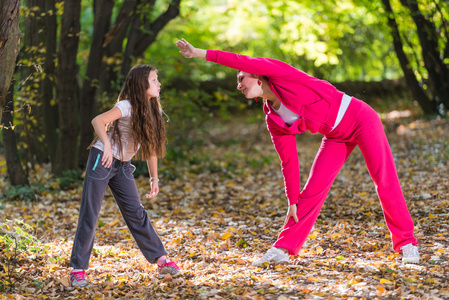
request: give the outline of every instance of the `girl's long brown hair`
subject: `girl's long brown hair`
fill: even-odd
[[[149,65],[136,65],[129,71],[122,89],[118,97],[118,101],[129,100],[132,107],[131,114],[131,119],[133,132],[133,136],[135,145],[140,144],[141,148],[141,152],[138,158],[146,160],[153,156],[162,157],[165,155],[165,144],[166,140],[165,133],[165,124],[162,115],[162,109],[158,98],[154,97],[150,99],[147,93],[150,84],[148,79],[151,71],[157,72],[156,68]],[[118,126],[118,119],[111,126],[112,133],[111,140],[119,146],[120,151],[122,151],[122,144],[120,132]]]

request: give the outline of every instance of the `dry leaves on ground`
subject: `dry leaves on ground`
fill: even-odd
[[[214,127],[210,132],[210,141],[198,151],[210,159],[177,168],[180,178],[171,181],[162,177],[160,194],[154,199],[145,199],[144,194],[149,190],[147,178],[138,178],[137,183],[145,206],[170,255],[185,272],[179,277],[158,279],[156,275],[156,267],[147,263],[136,246],[110,194],[105,197],[88,275],[94,286],[84,289],[71,287],[68,281],[70,251],[76,227],[81,188],[40,196],[37,202],[3,202],[0,221],[19,219],[33,226],[33,235],[42,242],[42,252],[23,252],[15,259],[13,277],[16,290],[4,294],[3,299],[245,299],[404,298],[449,299],[448,276],[448,218],[449,182],[448,175],[449,141],[448,120],[418,120],[399,126],[388,124],[388,134],[409,208],[415,223],[415,232],[420,242],[421,262],[417,265],[401,265],[399,254],[392,251],[390,237],[375,190],[359,150],[355,150],[335,181],[315,226],[299,255],[291,258],[287,264],[268,264],[262,267],[252,267],[251,262],[265,252],[275,240],[282,227],[287,206],[279,162],[267,132],[258,130],[263,124],[247,124],[244,129],[233,126]],[[301,180],[303,185],[320,142],[320,137],[306,134],[298,138],[298,148],[301,164]],[[0,268],[0,279],[5,287],[9,265],[3,264]],[[201,168],[206,163],[215,168]],[[230,135],[234,142],[225,143]]]

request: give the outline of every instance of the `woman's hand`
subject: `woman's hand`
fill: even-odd
[[[195,48],[184,39],[183,39],[176,41],[176,46],[180,49],[179,53],[180,53],[186,58],[194,58],[192,57],[206,58],[207,51],[203,49]]]
[[[159,192],[159,190],[158,181],[151,181],[151,192],[150,194],[146,194],[146,198],[151,198],[156,197]]]
[[[287,213],[285,223],[284,221],[284,226],[286,226],[286,225],[290,219],[290,218],[294,218],[295,223],[297,223],[299,220],[297,216],[297,204],[292,204],[294,205],[289,205]]]
[[[111,165],[113,161],[113,157],[111,145],[110,143],[106,143],[103,147],[103,152],[102,161],[101,159],[102,164],[105,168],[109,168]]]
[[[191,58],[194,57],[193,54],[195,50],[195,48],[184,39],[183,39],[176,41],[176,46],[182,51],[179,51],[183,56],[187,58]]]

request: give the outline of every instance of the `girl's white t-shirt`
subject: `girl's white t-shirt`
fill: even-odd
[[[119,150],[118,145],[113,143],[111,137],[112,127],[108,135],[111,142],[112,152],[114,157],[122,161],[130,161],[137,152],[140,147],[140,144],[135,145],[134,140],[132,135],[131,106],[129,100],[121,100],[113,107],[118,107],[122,113],[122,117],[118,121],[118,127],[120,131],[122,144],[122,157]],[[100,139],[92,146],[98,149],[103,151],[104,146]]]

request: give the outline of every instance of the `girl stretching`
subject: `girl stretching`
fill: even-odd
[[[237,70],[237,88],[248,98],[263,98],[267,127],[280,158],[286,193],[289,203],[284,228],[271,249],[252,264],[260,265],[264,262],[287,262],[290,255],[297,255],[314,224],[330,188],[341,168],[355,146],[359,146],[376,187],[377,194],[381,202],[386,223],[391,233],[393,249],[403,254],[402,263],[419,263],[419,254],[417,248],[417,240],[414,235],[414,226],[401,189],[394,161],[381,121],[376,112],[361,100],[348,96],[325,81],[317,79],[283,62],[266,58],[257,58],[221,51],[207,50],[196,48],[183,39],[176,42],[181,54],[186,58],[199,57]],[[307,130],[324,135],[322,142],[313,164],[306,184],[300,192],[300,175],[296,139],[296,135]]]
[[[92,124],[98,137],[92,143],[87,164],[83,188],[79,218],[71,256],[70,266],[74,268],[70,274],[70,280],[73,286],[88,286],[85,271],[89,266],[89,261],[93,246],[97,222],[104,194],[108,186],[113,195],[125,221],[138,246],[147,260],[158,265],[159,273],[162,277],[168,273],[175,275],[180,272],[176,263],[166,258],[167,253],[159,237],[152,226],[146,211],[141,204],[139,195],[133,175],[135,168],[130,161],[140,148],[141,152],[141,159],[146,160],[150,176],[151,193],[147,194],[147,198],[154,198],[159,193],[157,166],[157,158],[163,156],[165,152],[165,127],[159,100],[160,86],[156,69],[148,65],[137,65],[130,70],[114,107],[110,110],[97,116],[92,120]]]

